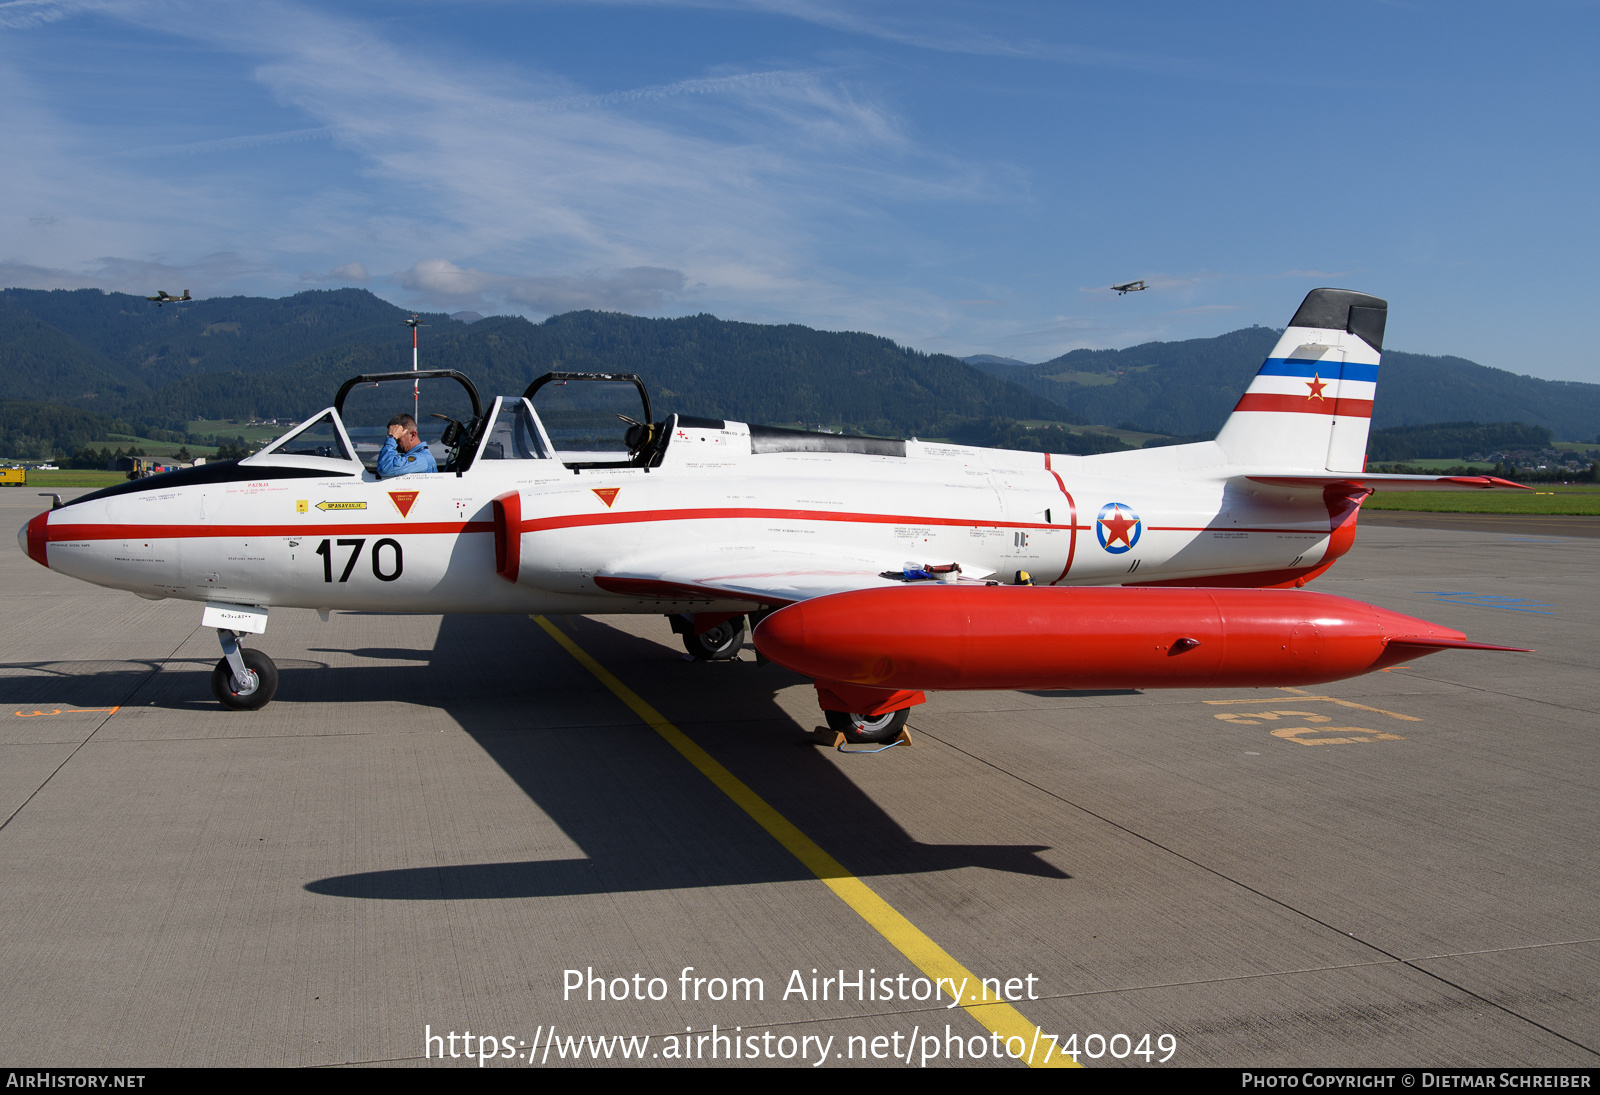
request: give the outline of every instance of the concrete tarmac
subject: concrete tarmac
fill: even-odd
[[[58,576],[13,550],[0,553],[0,1041],[8,1066],[473,1065],[491,1035],[498,1065],[620,1064],[636,1046],[647,1064],[748,1062],[866,1066],[995,1064],[990,1033],[964,1011],[911,997],[921,974],[900,951],[530,619],[275,611],[258,645],[281,669],[278,697],[262,712],[222,711],[207,684],[221,651],[194,603],[145,601]],[[691,664],[660,617],[554,618],[559,629],[966,969],[1012,988],[1020,1014],[1096,1068],[1169,1064],[1241,1066],[1594,1066],[1600,1062],[1600,638],[1600,587],[1589,539],[1500,531],[1366,526],[1352,552],[1314,585],[1538,653],[1449,652],[1324,688],[1117,693],[941,693],[911,713],[915,745],[864,756],[805,743],[820,718],[808,681],[754,660]],[[0,490],[0,523],[11,538],[43,499]]]

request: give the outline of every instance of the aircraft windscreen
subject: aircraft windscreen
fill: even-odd
[[[533,399],[535,408],[554,447],[561,454],[591,454],[624,457],[630,450],[625,438],[630,422],[643,419],[645,414],[638,389],[630,382],[553,380],[539,388]]]
[[[348,460],[350,455],[329,412],[322,415],[287,438],[268,447],[275,455],[299,455]]]
[[[451,419],[469,427],[472,419],[471,401],[462,385],[450,378],[426,378],[419,380],[395,380],[358,385],[347,394],[341,413],[341,419],[356,450],[355,456],[369,467],[374,465],[388,435],[388,424],[398,413],[410,414],[416,419],[419,434],[442,470],[450,454],[440,437]]]
[[[530,407],[525,399],[507,397],[502,402],[499,410],[486,433],[478,455],[478,460],[541,459],[552,455],[546,452]]]

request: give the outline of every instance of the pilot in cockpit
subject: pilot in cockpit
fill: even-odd
[[[420,473],[436,473],[438,469],[434,458],[427,445],[420,440],[415,419],[411,415],[402,413],[395,416],[388,425],[388,436],[378,456],[376,468],[377,475],[381,478]]]

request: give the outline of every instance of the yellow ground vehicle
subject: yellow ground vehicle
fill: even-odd
[[[0,485],[26,485],[26,469],[17,467],[15,468],[0,468]]]

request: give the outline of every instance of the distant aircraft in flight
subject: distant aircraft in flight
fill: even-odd
[[[1125,295],[1129,292],[1136,291],[1141,291],[1148,288],[1143,279],[1110,287],[1120,295]]]
[[[158,303],[159,306],[169,302],[174,303],[188,302],[192,300],[189,290],[185,289],[183,293],[182,297],[176,297],[169,294],[163,290],[158,290],[157,295],[145,298],[148,300]]]

